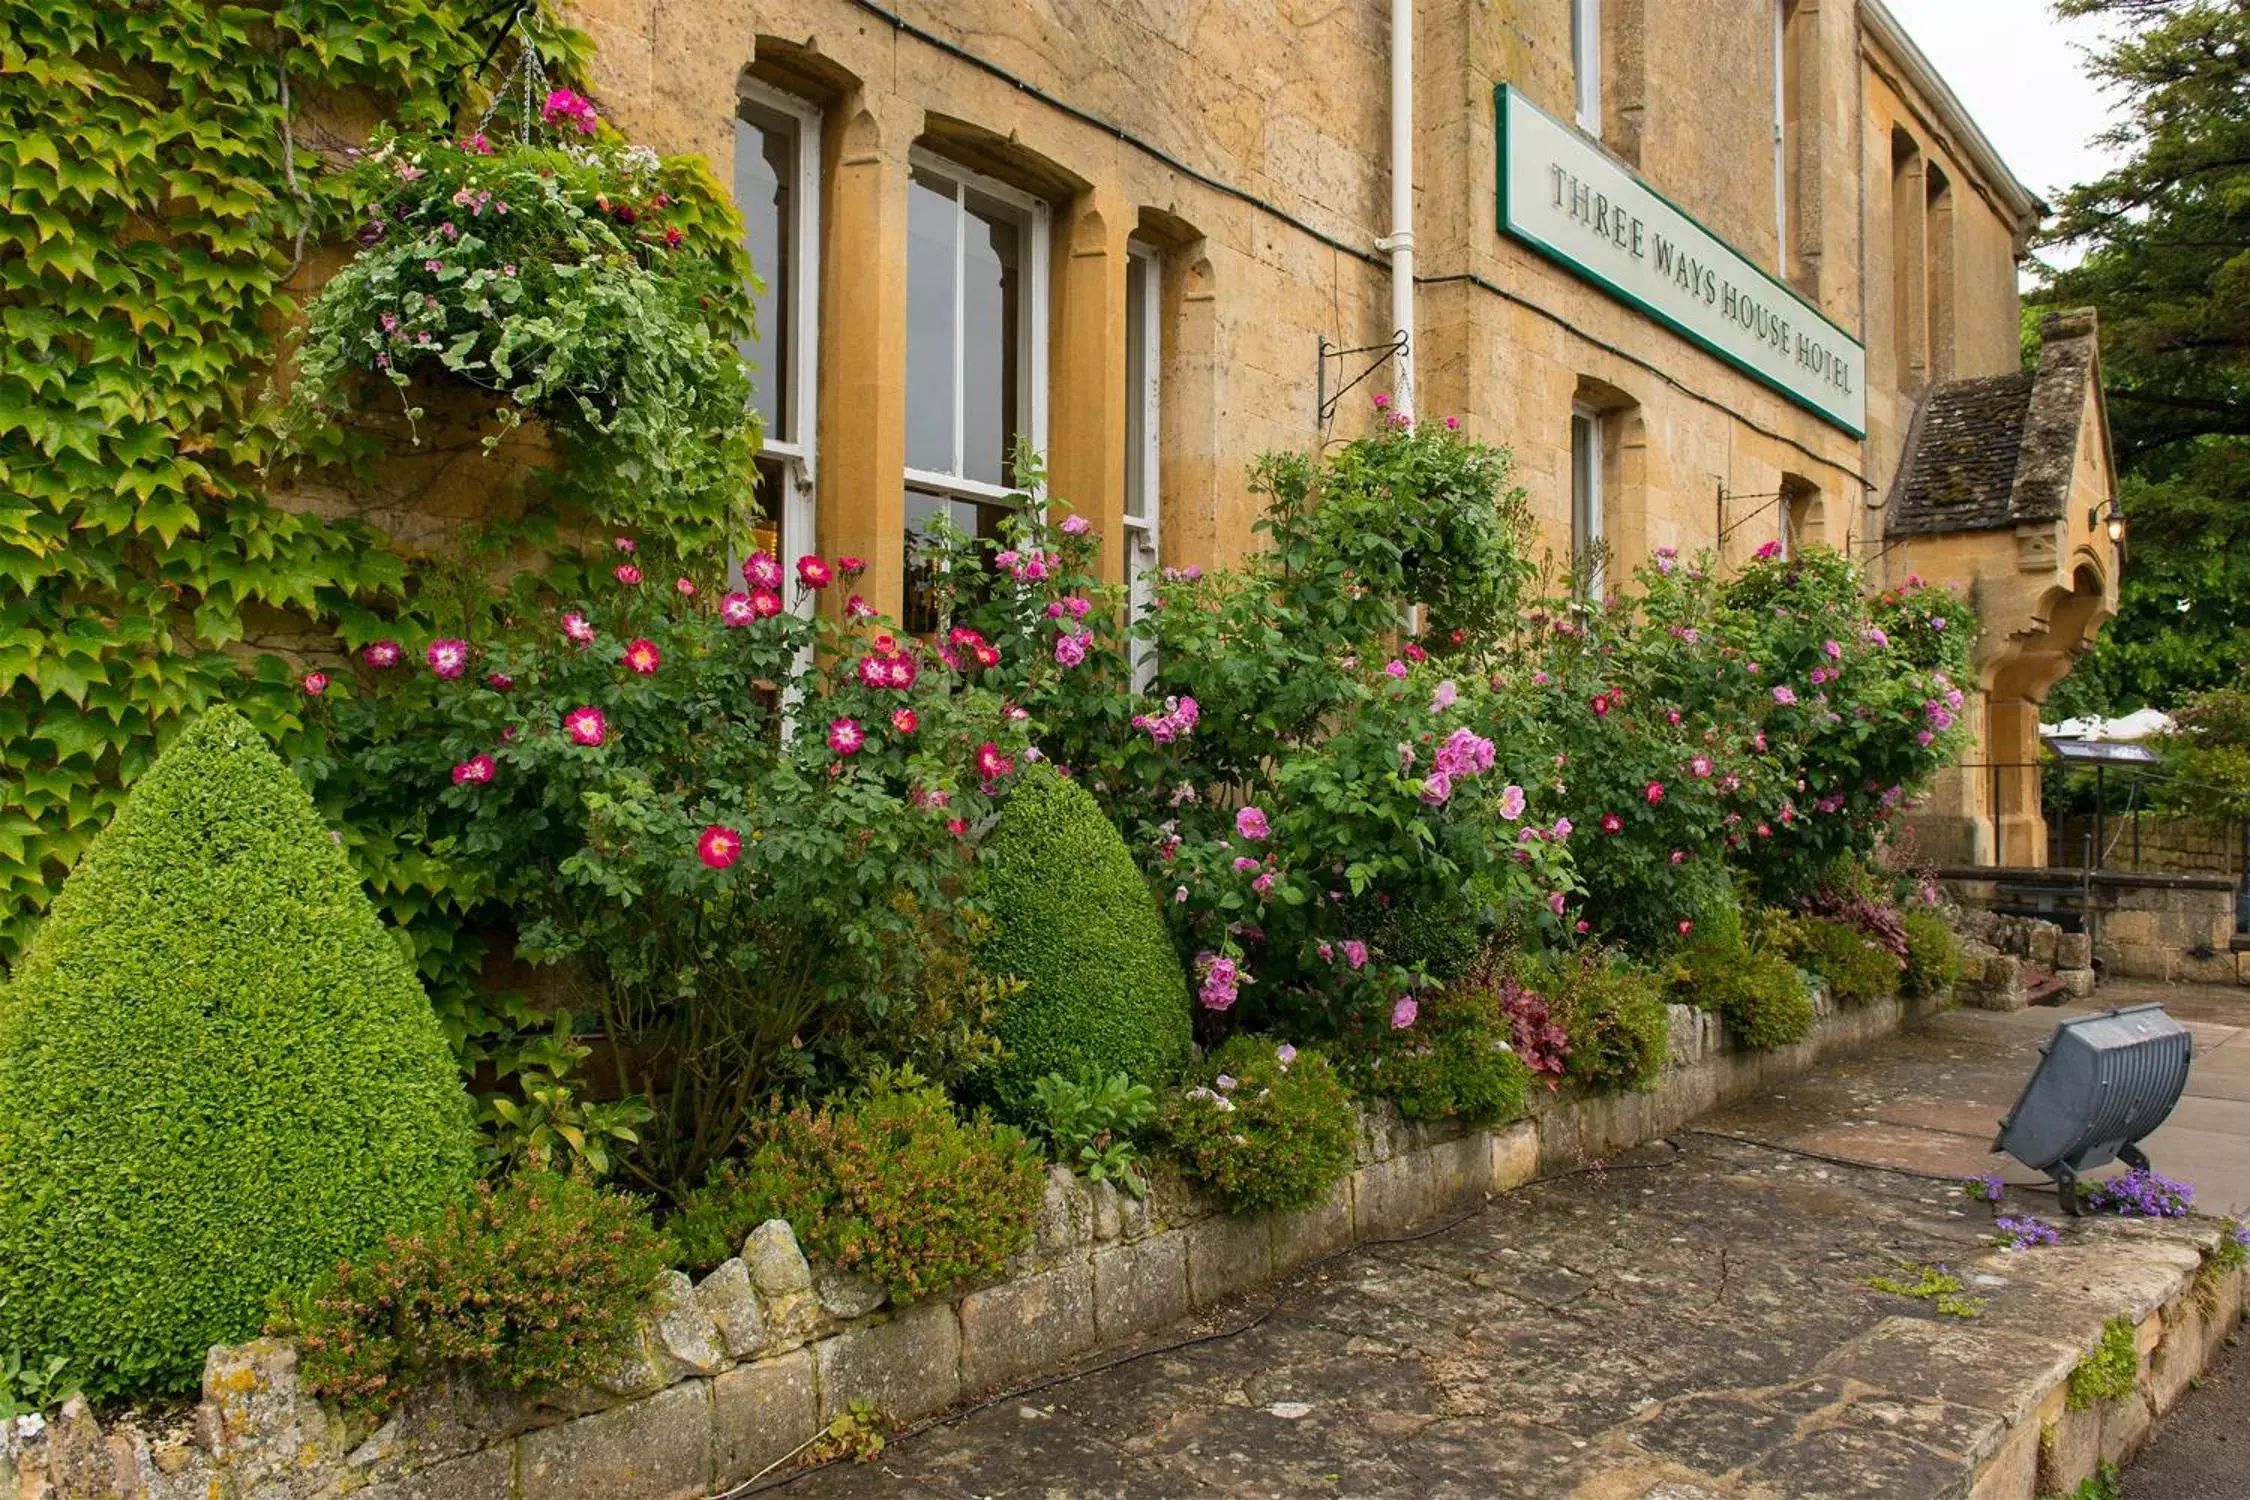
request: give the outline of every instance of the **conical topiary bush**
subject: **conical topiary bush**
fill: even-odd
[[[256,1333],[272,1292],[303,1282],[465,1193],[474,1175],[470,1106],[428,1000],[305,792],[255,729],[224,707],[205,714],[156,760],[64,885],[0,1001],[0,1349],[19,1349],[29,1363],[60,1354],[91,1397],[194,1387],[208,1345]]]
[[[1087,792],[1045,766],[1034,766],[1009,797],[981,858],[982,889],[995,930],[978,955],[987,972],[1018,978],[1026,987],[1003,1011],[997,1028],[1007,1052],[992,1085],[1004,1112],[1023,1119],[1036,1081],[1053,1071],[1075,1078],[1090,1068],[1130,1074],[1135,1080],[1160,1085],[1186,1059],[1191,1037],[1189,998],[1184,973],[1155,902],[1119,833]]]

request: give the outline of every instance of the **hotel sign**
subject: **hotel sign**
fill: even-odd
[[[1796,293],[1724,243],[1581,136],[1503,85],[1496,90],[1499,131],[1499,225],[1503,231],[1857,437],[1865,432],[1865,348]]]

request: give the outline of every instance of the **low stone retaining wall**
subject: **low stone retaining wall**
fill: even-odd
[[[1292,1212],[1228,1214],[1164,1173],[1144,1201],[1052,1169],[1032,1243],[1000,1281],[948,1300],[889,1310],[875,1285],[810,1268],[786,1224],[771,1221],[700,1284],[673,1272],[659,1314],[595,1388],[518,1396],[444,1384],[418,1393],[373,1433],[327,1412],[300,1389],[294,1348],[276,1339],[212,1349],[193,1416],[161,1424],[130,1415],[104,1428],[75,1400],[53,1425],[0,1424],[0,1495],[13,1500],[480,1500],[682,1500],[726,1490],[786,1463],[833,1419],[862,1401],[899,1423],[1020,1384],[1101,1348],[1128,1345],[1322,1257],[1655,1138],[1708,1110],[1783,1083],[1825,1058],[1866,1048],[1932,1007],[1897,999],[1839,1010],[1819,998],[1816,1033],[1800,1045],[1756,1053],[1730,1048],[1715,1016],[1672,1006],[1667,1069],[1655,1091],[1621,1095],[1540,1094],[1530,1118],[1491,1130],[1409,1124],[1387,1109],[1363,1114],[1356,1167],[1319,1205]]]
[[[1994,1327],[1975,1330],[1977,1339],[2002,1343],[2007,1375],[1997,1388],[2006,1394],[2009,1422],[2004,1436],[1977,1466],[1969,1500],[2040,1500],[2071,1495],[2106,1462],[2123,1466],[2146,1444],[2157,1422],[2171,1410],[2225,1348],[2244,1312],[2250,1271],[2221,1269],[2215,1262],[2220,1231],[2213,1221],[2120,1220],[2101,1225],[2101,1236],[2058,1255],[2035,1251],[2010,1268],[2039,1294]],[[2123,1316],[2135,1326],[2136,1370],[2130,1394],[2074,1407],[2069,1398],[2069,1377],[2112,1316]]]
[[[2236,883],[2223,877],[2093,872],[2090,878],[2080,872],[2060,869],[1962,868],[1938,872],[1952,897],[1971,914],[2035,901],[2091,938],[2091,954],[2107,976],[2250,985],[2250,955],[2230,950],[2235,926]]]

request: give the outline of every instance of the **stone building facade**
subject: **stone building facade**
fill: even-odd
[[[1113,580],[1150,564],[1222,563],[1252,543],[1251,459],[1365,429],[1368,392],[1403,383],[1416,411],[1511,448],[1556,568],[1597,541],[1619,579],[1661,545],[1738,560],[1774,538],[1851,548],[1882,582],[1917,573],[1971,593],[1983,616],[1979,750],[1926,810],[1925,834],[1942,858],[2041,862],[2035,761],[2037,704],[2116,603],[2118,553],[2103,524],[2113,490],[2090,317],[2056,326],[2037,374],[2021,373],[2017,260],[2042,212],[1878,0],[1412,0],[1411,142],[1415,303],[1406,361],[1374,352],[1392,341],[1391,0],[576,0],[573,16],[595,39],[594,88],[605,113],[649,145],[704,154],[734,183],[766,285],[756,360],[770,424],[765,499],[785,546],[868,558],[868,599],[912,618],[909,528],[941,508],[974,527],[1007,500],[1002,463],[1017,437],[1045,451],[1052,491],[1095,519]],[[1321,398],[1375,363],[1382,366],[1326,419]]]

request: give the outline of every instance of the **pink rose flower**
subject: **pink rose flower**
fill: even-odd
[[[750,595],[737,591],[729,593],[722,598],[720,609],[721,620],[729,628],[741,628],[751,624],[756,617]]]
[[[800,583],[805,587],[816,590],[826,588],[833,580],[833,572],[828,564],[817,556],[807,555],[799,558],[796,568]]]
[[[453,768],[452,779],[455,785],[473,785],[489,783],[496,773],[496,762],[490,754],[479,754]]]
[[[625,563],[617,566],[613,573],[620,584],[627,587],[637,587],[642,580],[642,572],[635,564]]]
[[[562,616],[562,629],[567,639],[581,648],[590,646],[596,638],[595,630],[583,616],[573,611]]]
[[[652,676],[657,671],[662,659],[660,650],[654,643],[644,638],[637,638],[628,644],[623,654],[623,662],[635,675]]]
[[[1261,842],[1270,836],[1270,825],[1264,812],[1254,805],[1241,808],[1236,815],[1235,826],[1238,834],[1243,838],[1252,842]]]
[[[403,657],[402,647],[396,641],[381,640],[367,646],[361,651],[362,659],[368,666],[380,670],[385,670],[397,665]]]
[[[742,837],[735,829],[721,825],[710,825],[703,830],[697,842],[697,856],[705,866],[715,870],[727,870],[738,861],[743,845]]]
[[[587,747],[600,747],[606,740],[606,717],[600,709],[583,705],[567,714],[564,721],[565,729],[575,743]]]
[[[761,551],[754,553],[743,562],[741,569],[745,584],[755,588],[778,589],[784,581],[783,571],[778,561],[768,553]]]
[[[330,679],[327,673],[316,671],[307,672],[301,680],[302,691],[309,697],[319,697],[325,694],[330,684]]]
[[[1393,1008],[1390,1020],[1391,1029],[1400,1030],[1411,1028],[1418,1018],[1418,1003],[1412,995],[1400,996]]]
[[[912,708],[901,708],[892,713],[891,722],[895,731],[903,735],[916,733],[918,727],[918,716]]]
[[[865,735],[860,725],[853,718],[843,717],[834,720],[829,724],[826,739],[828,746],[839,756],[849,756],[857,753],[865,744]]]

